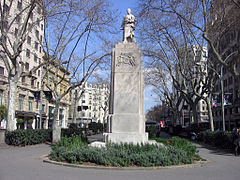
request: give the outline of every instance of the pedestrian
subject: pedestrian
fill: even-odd
[[[235,154],[237,157],[240,146],[240,128],[237,128],[233,130],[233,143],[235,147]]]

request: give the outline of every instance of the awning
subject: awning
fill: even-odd
[[[16,116],[30,117],[34,117],[40,114],[37,113],[28,111],[22,111],[16,110],[15,113],[16,111]]]

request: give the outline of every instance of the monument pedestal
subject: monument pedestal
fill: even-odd
[[[146,143],[148,140],[148,135],[145,131],[144,104],[144,82],[142,66],[142,53],[140,49],[137,44],[133,42],[134,43],[119,43],[113,48],[112,57],[111,87],[110,100],[110,107],[109,112],[110,116],[108,122],[108,132],[104,134],[104,138],[105,142],[118,143],[131,143],[135,144],[140,143]]]

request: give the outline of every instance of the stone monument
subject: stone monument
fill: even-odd
[[[123,42],[119,43],[113,48],[112,55],[111,87],[110,96],[110,103],[108,124],[108,128],[107,133],[104,133],[104,138],[105,142],[120,143],[131,143],[135,144],[139,143],[146,143],[148,140],[148,135],[145,131],[144,103],[144,82],[142,64],[142,53],[136,42],[134,35],[135,24],[136,20],[132,14],[130,9],[127,10],[127,15],[124,16],[122,25],[121,29],[123,29]]]

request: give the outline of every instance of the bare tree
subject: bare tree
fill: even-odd
[[[193,28],[179,16],[168,9],[176,9],[187,16],[192,22],[197,23],[198,19],[195,12],[199,12],[199,2],[177,1],[148,1],[144,0],[140,1],[138,17],[141,27],[140,32],[143,43],[144,55],[148,57],[150,65],[159,69],[163,70],[169,74],[168,77],[170,77],[174,87],[178,92],[178,93],[192,108],[194,121],[198,123],[197,105],[200,100],[208,96],[210,92],[209,88],[212,87],[212,76],[209,76],[206,80],[206,75],[197,67],[197,63],[202,59],[197,59],[197,52],[204,52],[204,45],[206,45],[201,33],[198,29]],[[162,94],[168,96],[167,88],[163,89]],[[159,79],[163,80],[164,76],[157,72]],[[211,117],[210,118],[211,125],[213,131],[213,121]],[[201,53],[200,57],[204,56]]]
[[[60,138],[61,131],[59,123],[59,107],[62,99],[72,90],[84,84],[94,71],[105,58],[110,56],[110,54],[100,50],[94,51],[97,49],[86,49],[92,43],[96,43],[97,34],[107,32],[109,28],[112,28],[113,20],[113,14],[109,7],[109,4],[103,0],[72,0],[70,1],[61,1],[61,5],[55,9],[55,13],[58,12],[56,17],[54,15],[45,20],[45,33],[46,31],[45,40],[45,52],[46,50],[45,58],[46,62],[56,62],[50,64],[55,67],[54,74],[51,78],[51,83],[49,78],[49,83],[46,84],[47,88],[52,92],[55,105],[53,119],[53,142],[57,142]],[[69,78],[69,82],[74,82],[62,92],[59,92],[58,87],[67,78]],[[84,63],[83,74],[79,79],[78,73],[80,75],[81,67]],[[78,50],[78,61],[74,61],[72,57],[76,54]],[[59,73],[63,67],[65,69],[59,78]],[[92,42],[90,38],[96,38]],[[45,68],[48,69],[49,65]]]

